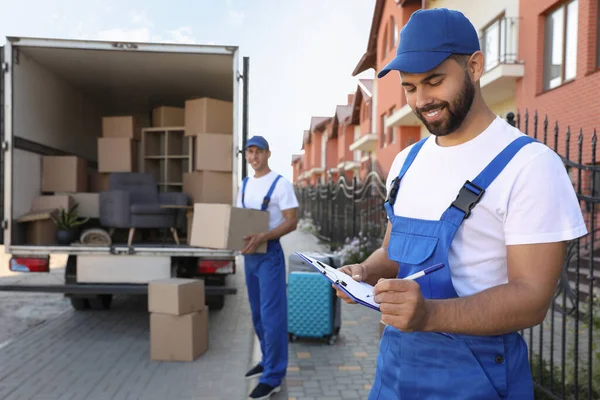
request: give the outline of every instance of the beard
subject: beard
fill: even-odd
[[[436,136],[445,136],[450,134],[457,130],[462,124],[470,109],[475,95],[475,87],[466,71],[465,76],[461,92],[449,103],[444,101],[429,105],[425,107],[416,110],[415,113],[425,126],[430,133]],[[445,108],[448,112],[448,117],[434,122],[429,122],[424,118],[423,114],[437,109],[441,110]]]

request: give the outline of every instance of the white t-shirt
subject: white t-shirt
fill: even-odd
[[[299,205],[295,193],[293,185],[286,179],[282,176],[278,181],[271,197],[267,210],[270,214],[269,223],[269,230],[273,229],[285,221],[282,210],[293,208],[297,208]],[[264,198],[267,194],[272,183],[278,175],[275,171],[271,171],[262,177],[256,178],[253,176],[249,176],[245,191],[244,202],[246,208],[261,209]],[[242,207],[242,186],[240,186],[237,199],[237,207]]]
[[[531,143],[522,148],[486,190],[479,203],[474,207],[470,216],[463,221],[452,243],[449,253],[449,262],[453,284],[459,296],[467,296],[507,282],[506,246],[571,240],[585,235],[587,230],[574,188],[562,162],[555,152],[541,143]],[[428,138],[400,183],[394,210],[394,215],[429,220],[438,220],[454,200],[467,179],[471,181],[514,139],[524,134],[500,118],[496,118],[485,131],[472,140],[457,146],[440,147],[433,135]],[[387,180],[388,193],[393,179],[397,176],[412,145],[396,155]]]

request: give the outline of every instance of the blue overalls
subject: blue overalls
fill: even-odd
[[[262,359],[259,364],[265,368],[259,379],[259,383],[264,383],[274,387],[279,386],[286,373],[288,361],[287,306],[285,258],[279,239],[268,241],[266,253],[257,253],[244,256],[246,282],[254,329],[259,339],[262,355]],[[261,205],[261,210],[266,211],[277,182],[282,176],[278,175],[271,185]],[[244,201],[245,192],[248,178],[244,178],[242,189],[242,206],[246,208]]]
[[[386,326],[381,340],[374,383],[369,396],[370,400],[426,399],[463,400],[514,399],[533,399],[533,388],[526,344],[517,332],[495,336],[477,336],[427,332],[403,332],[391,326]],[[437,263],[445,263],[445,268],[417,280],[425,299],[445,299],[458,297],[452,283],[448,261],[448,253],[453,239],[463,220],[467,218],[488,187],[521,148],[535,140],[525,136],[516,139],[500,152],[472,182],[466,181],[456,199],[438,220],[423,220],[394,215],[393,207],[401,180],[420,150],[426,139],[415,144],[408,155],[398,177],[394,179],[388,200],[385,205],[392,227],[388,248],[388,257],[400,264],[398,278],[403,278]]]

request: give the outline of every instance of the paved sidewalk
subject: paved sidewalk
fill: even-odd
[[[227,296],[224,309],[209,313],[209,351],[194,362],[165,362],[151,361],[149,355],[149,319],[146,296],[116,296],[112,310],[76,312],[69,307],[57,317],[13,337],[0,351],[0,400],[128,400],[132,399],[155,400],[230,400],[245,399],[247,388],[243,376],[248,367],[252,348],[252,333],[242,264],[238,264],[238,272],[229,278],[227,284],[238,289],[238,294]],[[44,309],[44,301],[39,297],[28,302],[28,309]],[[29,275],[31,279],[52,278],[52,275]],[[60,299],[60,295],[44,295],[50,298]]]
[[[342,325],[336,345],[328,345],[323,341],[301,339],[294,343],[289,343],[289,360],[287,376],[281,392],[271,398],[273,400],[327,400],[366,399],[373,380],[379,344],[378,327],[380,316],[377,312],[361,306],[342,303]],[[287,260],[290,254],[295,251],[317,251],[326,249],[312,235],[299,231],[295,231],[282,238],[282,243]],[[260,359],[260,348],[256,340],[252,365]],[[252,390],[258,380],[252,380],[248,389]]]

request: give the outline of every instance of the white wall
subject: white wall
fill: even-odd
[[[21,52],[19,58],[19,64],[14,66],[13,85],[13,135],[20,137],[54,148],[78,155],[90,160],[97,160],[97,145],[96,138],[100,136],[102,114],[90,99],[86,98],[84,94]]]

